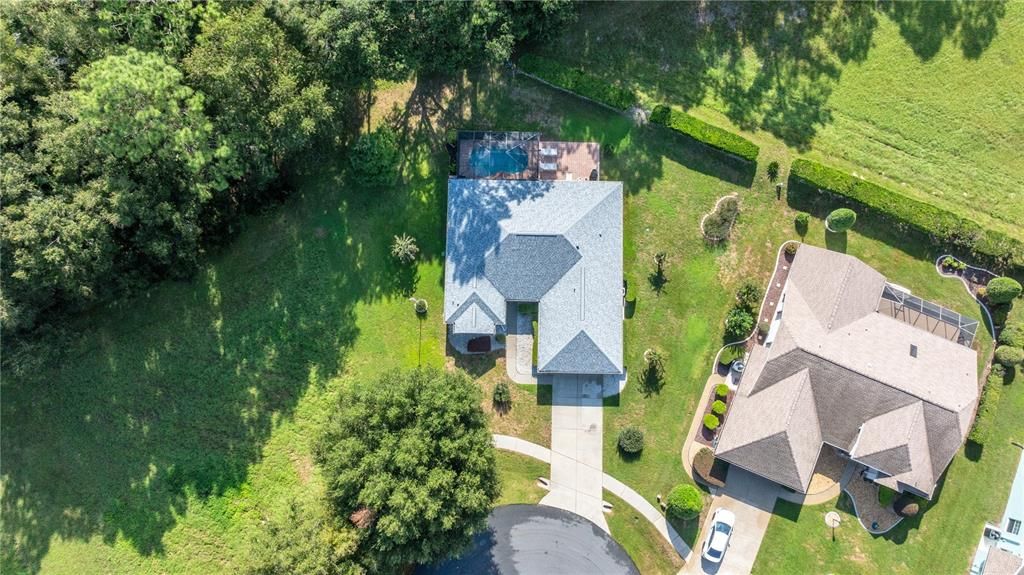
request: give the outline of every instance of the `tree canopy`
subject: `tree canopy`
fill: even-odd
[[[500,490],[492,444],[478,389],[465,373],[422,369],[408,372],[391,371],[374,380],[361,382],[342,395],[335,413],[315,447],[315,455],[322,468],[335,515],[346,518],[365,508],[374,516],[362,540],[359,555],[372,572],[399,572],[407,564],[428,563],[455,555],[470,543],[472,534],[481,529]]]

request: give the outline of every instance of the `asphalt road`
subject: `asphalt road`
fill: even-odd
[[[420,575],[559,575],[596,574],[639,575],[639,572],[623,548],[604,531],[583,517],[560,509],[541,505],[510,505],[497,508],[490,514],[487,530],[476,536],[473,546],[460,557],[435,566],[422,566],[415,571]]]

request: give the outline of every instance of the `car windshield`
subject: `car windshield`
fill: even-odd
[[[716,531],[724,534],[727,535],[731,532],[731,528],[727,525],[723,523],[718,523],[716,526]]]

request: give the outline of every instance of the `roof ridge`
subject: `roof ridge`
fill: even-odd
[[[783,430],[788,432],[789,424],[796,409],[801,394],[805,387],[809,385],[810,378],[809,371],[809,367],[804,367],[789,377],[802,375],[799,386],[796,391],[793,401],[789,408],[788,412],[784,421]],[[815,411],[817,407],[814,401],[813,389],[811,395],[811,400]]]
[[[849,285],[849,279],[852,273],[854,262],[852,261],[848,261],[843,277],[840,283],[840,287],[837,291],[836,298],[832,306],[825,329],[827,333],[832,331],[832,326],[838,311],[840,303]]]
[[[595,202],[587,211],[583,213],[576,220],[566,227],[562,235],[567,236],[593,212],[603,205],[607,201],[608,201],[616,190],[614,186],[611,186],[604,196]]]

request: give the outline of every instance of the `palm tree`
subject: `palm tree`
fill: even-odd
[[[415,238],[404,234],[400,236],[394,236],[393,242],[391,248],[391,255],[404,263],[409,263],[415,260],[419,250]]]

